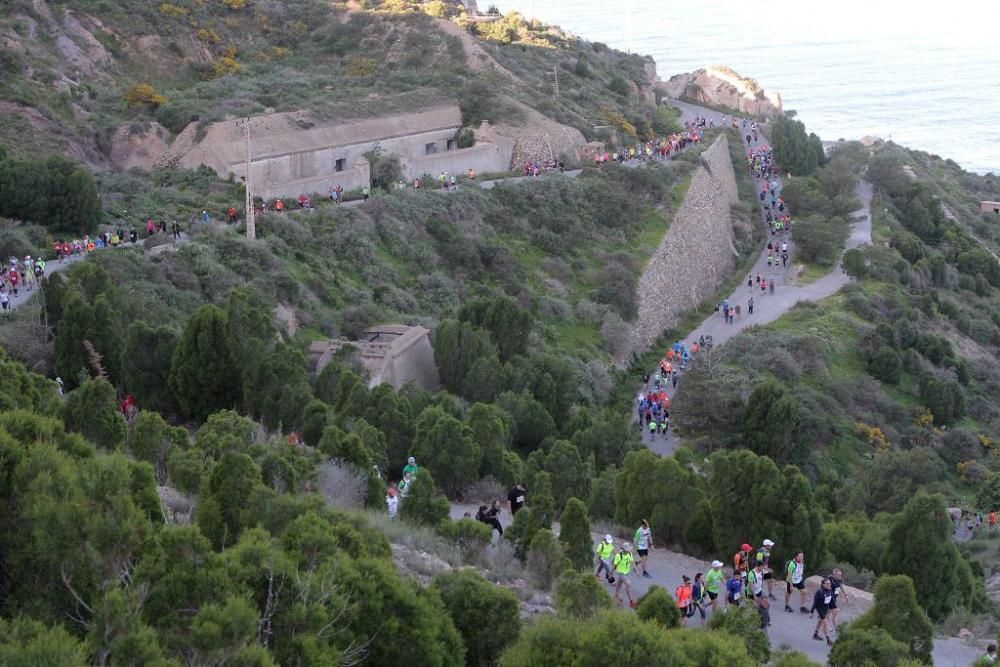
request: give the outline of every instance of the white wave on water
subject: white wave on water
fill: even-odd
[[[785,108],[796,110],[809,129],[830,140],[875,135],[946,157],[973,171],[1000,173],[1000,42],[996,35],[1000,21],[1000,0],[955,0],[950,3],[926,0],[754,0],[701,0],[696,3],[654,0],[492,0],[503,11],[514,10],[560,26],[584,38],[655,57],[661,78],[712,64],[724,64],[759,81],[766,89],[781,92]]]

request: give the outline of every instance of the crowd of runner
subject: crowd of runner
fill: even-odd
[[[697,146],[702,140],[706,121],[702,118],[697,118],[686,123],[683,131],[674,133],[610,153],[606,152],[596,154],[593,159],[595,164],[598,168],[609,162],[616,162],[622,164],[634,160],[646,161],[659,160],[665,160],[690,146]]]
[[[838,600],[848,600],[841,570],[835,569],[821,580],[820,587],[810,596],[805,583],[805,559],[803,551],[796,551],[777,573],[772,567],[771,552],[776,543],[765,538],[757,550],[745,542],[734,555],[731,569],[724,569],[723,561],[715,560],[707,572],[696,572],[693,577],[684,574],[674,591],[674,600],[679,610],[682,625],[697,614],[704,621],[712,614],[749,604],[758,612],[761,629],[767,632],[771,624],[770,604],[780,599],[774,592],[775,580],[782,579],[784,611],[794,614],[797,603],[799,612],[818,619],[814,628],[813,639],[831,644],[830,632],[837,629]],[[632,542],[625,541],[616,546],[614,538],[608,534],[595,546],[596,562],[595,577],[604,579],[612,588],[615,603],[624,604],[621,593],[624,587],[630,609],[635,607],[631,578],[636,575],[652,578],[646,566],[649,551],[654,548],[649,522],[644,519],[636,531]]]

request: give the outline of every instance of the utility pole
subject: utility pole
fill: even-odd
[[[244,117],[237,122],[238,125],[243,127],[244,133],[246,157],[245,200],[246,235],[248,239],[256,239],[254,206],[251,182],[251,127],[252,119],[249,117]]]
[[[554,96],[557,101],[560,97],[559,84],[559,80],[558,73],[559,67],[557,64],[554,68]]]

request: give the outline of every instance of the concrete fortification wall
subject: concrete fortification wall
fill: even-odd
[[[714,293],[732,269],[737,253],[734,247],[731,206],[738,201],[737,183],[726,137],[721,135],[702,155],[701,164],[694,173],[684,200],[663,240],[646,267],[640,280],[639,313],[632,329],[627,351],[618,362],[626,363],[633,353],[641,353],[650,347],[663,332],[677,324],[683,312],[695,307]]]

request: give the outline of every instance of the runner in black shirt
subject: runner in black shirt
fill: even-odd
[[[512,487],[508,493],[508,500],[512,517],[515,513],[525,505],[525,495],[526,489],[522,482]]]

